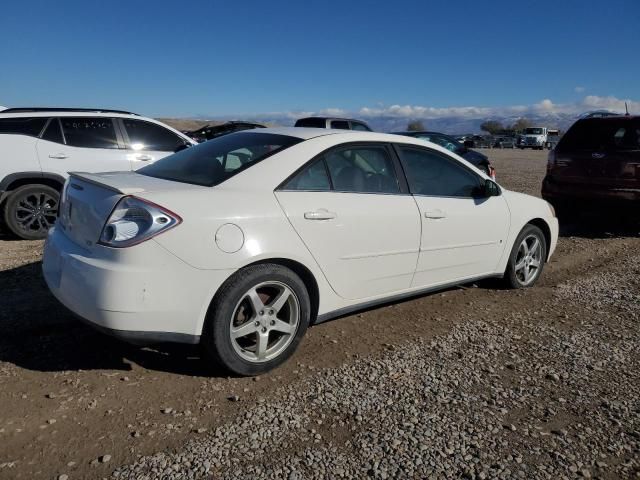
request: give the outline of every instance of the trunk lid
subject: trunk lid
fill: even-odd
[[[132,195],[142,196],[146,193],[154,191],[178,190],[192,188],[193,186],[155,178],[130,172],[88,173],[78,172],[72,172],[65,186],[58,219],[56,226],[62,229],[68,238],[81,247],[91,251],[99,240],[103,227],[119,200],[125,196]]]

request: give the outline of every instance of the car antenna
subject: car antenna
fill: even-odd
[[[626,116],[630,116],[628,108],[628,105],[626,101],[625,100],[625,104]]]

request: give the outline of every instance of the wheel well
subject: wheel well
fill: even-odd
[[[27,185],[45,185],[55,189],[61,193],[64,183],[54,178],[44,177],[22,177],[14,180],[6,186],[4,192],[0,193],[0,205],[4,203],[12,191],[20,187]]]
[[[537,227],[541,229],[544,235],[545,239],[547,255],[548,255],[549,247],[551,243],[551,231],[549,226],[546,221],[540,218],[535,218],[537,219],[530,220],[528,223]]]
[[[312,324],[317,316],[319,305],[319,290],[317,282],[311,271],[304,265],[296,261],[283,258],[272,258],[263,260],[247,265],[248,266],[263,264],[277,264],[288,268],[294,272],[300,277],[308,291],[311,303],[311,314]]]

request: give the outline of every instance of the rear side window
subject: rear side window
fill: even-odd
[[[359,131],[371,131],[366,125],[358,122],[351,122],[351,126],[352,130]]]
[[[480,180],[478,176],[464,167],[454,160],[429,150],[400,146],[402,164],[406,174],[411,193],[417,195],[448,197],[474,197],[480,184]]]
[[[284,187],[285,190],[320,191],[327,191],[331,189],[331,187],[324,160],[323,157],[305,168],[291,179]]]
[[[575,123],[563,137],[560,141],[556,149],[559,152],[582,151],[634,150],[640,148],[640,120],[616,119],[608,119],[589,119]]]
[[[149,122],[139,120],[127,119],[122,119],[129,138],[129,145],[135,150],[166,151],[174,152],[180,146],[184,144],[184,140],[173,132],[159,125]]]
[[[47,127],[43,135],[42,134],[42,139],[45,140],[58,143],[64,143],[64,141],[61,130],[60,124],[57,118],[53,118]]]
[[[137,170],[140,174],[179,182],[205,186],[215,186],[266,158],[300,142],[299,138],[282,135],[253,133],[249,132],[237,133],[216,138],[166,157],[152,164]]]
[[[301,119],[295,122],[295,127],[320,128],[326,128],[326,120],[321,118],[307,118],[305,119]]]
[[[86,148],[97,148],[114,149],[118,148],[118,144],[113,121],[111,118],[95,117],[62,117],[61,120],[63,130],[67,145]]]
[[[0,134],[6,133],[11,134],[21,134],[31,136],[39,136],[48,119],[45,117],[21,117],[19,118],[4,118],[0,119]]]
[[[326,165],[330,175],[334,190],[343,192],[366,193],[399,193],[400,189],[395,170],[394,164],[387,149],[383,146],[360,146],[330,151],[325,156]]]
[[[342,129],[349,130],[350,128],[349,123],[348,121],[338,120],[333,120],[335,121],[331,121],[330,125],[332,129]]]

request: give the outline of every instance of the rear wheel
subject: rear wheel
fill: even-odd
[[[547,250],[546,241],[544,235],[540,229],[534,225],[528,224],[523,229],[518,236],[513,246],[505,274],[505,280],[510,288],[525,288],[533,286],[539,278],[544,267]]]
[[[10,231],[22,239],[33,240],[45,238],[49,229],[53,226],[57,218],[60,195],[58,191],[46,185],[25,185],[14,190],[9,196],[5,204],[4,219],[6,224]]]
[[[234,374],[246,376],[259,375],[279,366],[293,354],[305,333],[310,321],[311,310],[309,295],[302,280],[292,271],[280,265],[274,264],[262,264],[245,268],[234,275],[221,287],[211,307],[203,334],[202,345],[210,358]]]

